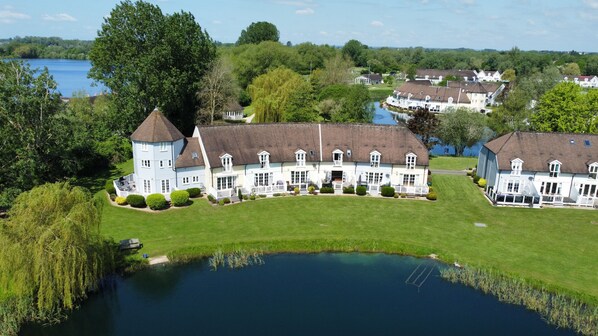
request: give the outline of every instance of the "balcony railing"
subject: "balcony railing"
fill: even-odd
[[[286,187],[283,185],[272,185],[268,186],[256,186],[252,187],[252,193],[257,194],[265,194],[282,193],[286,191]]]
[[[395,186],[395,192],[402,194],[421,196],[427,195],[429,191],[429,187],[427,186],[411,186],[397,185],[399,186]]]

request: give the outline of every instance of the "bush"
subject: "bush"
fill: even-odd
[[[326,194],[326,193],[330,194],[334,193],[334,189],[331,187],[324,187],[324,186],[320,188],[320,193],[322,193]]]
[[[354,194],[355,192],[355,188],[352,186],[347,187],[343,188],[343,194]]]
[[[224,203],[224,199],[220,199],[218,202],[218,203],[220,206],[224,206],[225,202]]]
[[[265,198],[268,196],[265,194],[259,194],[259,197],[261,198]]]
[[[477,184],[480,178],[480,176],[476,175],[473,177],[473,181],[476,185]]]
[[[119,205],[123,205],[121,206],[127,205],[127,201],[125,197],[121,197],[119,196],[115,198],[115,202]]]
[[[407,196],[407,194],[405,193],[400,193],[399,197],[400,196],[402,198],[406,198]]]
[[[395,193],[393,197],[396,199],[399,198],[399,194],[397,193]]]
[[[487,183],[486,179],[482,178],[481,177],[478,181],[478,186],[482,188],[485,188],[487,184]]]
[[[115,193],[113,193],[109,195],[109,197],[111,201],[115,201],[115,200],[117,196]]]
[[[238,189],[237,196],[239,200],[239,202],[242,202],[243,200],[243,195],[241,189]]]
[[[314,194],[316,189],[315,186],[311,186],[311,184],[308,188],[308,193],[310,194]]]
[[[356,190],[356,194],[360,196],[363,196],[367,194],[367,190],[366,186],[357,186]]]
[[[426,196],[427,199],[430,200],[437,200],[437,194],[434,192],[429,192]]]
[[[295,195],[299,195],[300,193],[300,189],[299,187],[295,187],[294,189],[294,193]]]
[[[188,192],[190,198],[194,198],[202,196],[201,195],[201,189],[199,188],[189,188],[185,190]]]
[[[256,199],[256,195],[255,194],[251,194],[249,198],[249,199],[253,201],[254,200]]]
[[[280,193],[275,193],[274,192],[273,197],[279,197],[283,195]]]
[[[116,190],[114,186],[113,180],[109,179],[111,180],[107,180],[105,184],[105,189],[108,193],[109,194],[115,194],[116,192]]]
[[[247,195],[243,195],[243,200],[249,200],[249,196]]]
[[[146,202],[150,209],[155,210],[162,210],[167,208],[168,204],[165,199],[164,195],[157,193],[147,195]]]
[[[223,200],[225,205],[226,204],[230,204],[231,202],[230,198],[226,197],[228,198],[224,198]]]
[[[208,195],[207,197],[210,202],[212,203],[216,203],[217,201],[212,195]]]
[[[393,197],[395,193],[395,188],[390,186],[383,186],[381,189],[381,195],[384,197]]]
[[[190,196],[188,191],[184,190],[177,190],[172,192],[171,193],[170,195],[172,204],[176,207],[184,206],[188,203],[189,199]]]
[[[144,197],[140,195],[132,194],[131,194],[126,197],[126,202],[133,207],[138,208],[145,208],[146,206],[146,202]]]

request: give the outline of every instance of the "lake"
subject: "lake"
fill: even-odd
[[[536,314],[521,307],[500,303],[495,298],[461,285],[452,284],[439,278],[438,268],[446,266],[431,260],[380,254],[326,254],[294,255],[282,254],[265,257],[263,265],[234,270],[222,269],[211,271],[206,261],[174,266],[162,266],[138,272],[125,279],[117,278],[113,287],[93,296],[64,323],[48,327],[30,326],[23,327],[21,335],[292,335],[563,335],[573,335],[572,331],[559,329],[548,325]],[[420,288],[404,283],[420,264],[433,271]]]
[[[46,59],[27,59],[22,61],[28,62],[32,69],[42,69],[47,66],[49,72],[57,83],[58,89],[63,97],[71,97],[76,93],[82,91],[90,95],[97,95],[107,90],[102,84],[96,83],[91,79],[87,78],[87,74],[91,68],[91,63],[87,60]]]

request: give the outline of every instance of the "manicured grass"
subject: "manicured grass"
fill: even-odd
[[[469,168],[473,168],[477,165],[478,157],[463,157],[441,156],[437,156],[435,157],[430,157],[430,164],[429,168],[433,171],[434,169],[447,170],[464,170]]]
[[[229,206],[212,207],[205,199],[195,200],[191,207],[156,213],[149,213],[106,205],[103,210],[102,233],[117,240],[134,237],[140,238],[145,245],[141,252],[154,256],[166,254],[176,258],[194,257],[211,254],[217,247],[229,250],[237,247],[262,249],[267,252],[374,251],[420,255],[435,253],[443,260],[485,268],[491,268],[579,296],[591,302],[598,302],[596,263],[598,259],[598,217],[596,211],[577,209],[535,209],[497,208],[490,206],[476,186],[465,176],[433,175],[433,184],[440,198],[436,202],[408,199],[395,199],[349,196],[291,196],[249,201]],[[487,228],[474,227],[475,222],[487,223]]]

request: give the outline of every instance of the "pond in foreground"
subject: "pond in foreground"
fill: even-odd
[[[28,326],[22,330],[22,335],[397,335],[569,335],[570,331],[558,330],[548,325],[536,314],[519,307],[500,303],[492,297],[463,286],[451,284],[439,278],[438,268],[443,266],[430,260],[387,255],[341,254],[288,255],[265,256],[265,264],[236,270],[222,269],[211,271],[205,261],[185,265],[160,267],[139,272],[123,280],[118,280],[113,289],[92,297],[64,323],[50,327]],[[404,283],[410,275],[420,264],[427,265],[434,270],[420,288]]]

